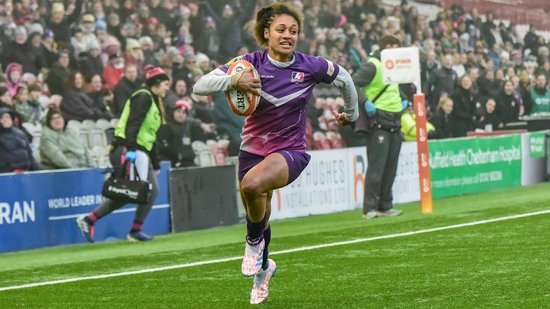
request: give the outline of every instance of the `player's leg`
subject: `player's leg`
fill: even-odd
[[[263,254],[265,246],[264,231],[267,225],[267,211],[268,193],[274,189],[282,187],[288,183],[288,166],[284,157],[278,153],[274,153],[269,155],[249,170],[244,176],[241,181],[240,186],[247,213],[247,232],[245,253],[241,269],[244,276],[253,276],[259,271],[264,263],[263,258]]]
[[[268,249],[271,238],[271,226],[269,222],[269,218],[271,213],[271,199],[274,191],[269,191],[267,195],[266,212],[266,226],[263,233],[265,244],[263,255],[263,262],[262,267],[258,273],[254,276],[254,280],[250,296],[250,304],[258,304],[263,302],[268,298],[269,290],[269,284],[270,280],[274,275],[276,271],[276,264],[273,260],[268,258]]]

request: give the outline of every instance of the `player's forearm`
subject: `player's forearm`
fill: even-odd
[[[231,76],[226,74],[221,69],[216,69],[203,76],[197,81],[193,87],[193,92],[198,95],[210,95],[217,92],[221,92],[226,91],[232,89],[231,82]]]
[[[354,121],[358,118],[359,114],[358,109],[358,97],[356,89],[352,79],[350,75],[344,68],[340,67],[338,75],[334,81],[333,84],[340,89],[343,96],[344,102],[344,112],[346,115],[346,119],[350,121]]]

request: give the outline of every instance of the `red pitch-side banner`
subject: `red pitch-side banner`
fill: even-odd
[[[416,117],[417,148],[418,152],[419,178],[421,205],[421,212],[424,214],[432,213],[432,197],[430,173],[428,146],[428,134],[426,126],[426,111],[425,98],[424,94],[414,94],[414,109]]]

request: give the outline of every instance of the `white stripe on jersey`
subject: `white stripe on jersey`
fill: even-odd
[[[297,92],[293,93],[281,98],[277,98],[263,91],[262,92],[261,96],[265,99],[270,103],[278,107],[292,100],[301,95],[305,92],[310,88],[316,84],[311,84],[311,85]]]

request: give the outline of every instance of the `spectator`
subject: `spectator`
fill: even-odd
[[[84,92],[85,88],[85,82],[83,76],[80,72],[72,72],[69,76],[66,86],[66,90],[63,96],[63,98],[60,104],[60,110],[63,114],[63,118],[67,121],[74,120],[80,121],[87,120],[97,120],[99,115],[99,110],[95,109],[93,100]]]
[[[456,73],[452,68],[453,62],[453,58],[451,54],[446,54],[443,58],[442,68],[435,70],[434,72],[428,81],[427,90],[427,96],[429,104],[429,109],[434,110],[440,97],[445,94],[450,95],[454,90],[458,77]]]
[[[221,138],[229,140],[228,152],[229,156],[234,156],[238,155],[240,145],[242,140],[240,135],[245,122],[245,118],[238,116],[234,113],[232,111],[227,102],[226,95],[222,93],[218,93],[211,96],[215,112],[213,114],[217,132],[220,137]]]
[[[69,66],[70,62],[69,57],[69,52],[66,50],[61,50],[58,54],[58,58],[56,62],[51,69],[48,74],[45,81],[49,89],[51,95],[63,95],[67,81],[70,71]]]
[[[159,152],[160,158],[170,160],[172,167],[176,167],[195,166],[195,154],[191,145],[193,141],[199,140],[206,141],[206,139],[199,137],[213,133],[214,125],[210,124],[206,124],[197,119],[190,119],[189,114],[191,107],[189,103],[183,100],[179,100],[172,109],[172,111],[167,117],[167,124],[162,126],[159,130],[158,137]]]
[[[416,127],[416,116],[414,112],[414,106],[410,103],[401,117],[401,132],[403,136],[404,141],[416,141],[417,132]],[[436,130],[433,124],[427,121],[426,127],[428,134],[428,138],[432,138],[436,137]]]
[[[100,44],[99,40],[95,33],[96,27],[96,21],[94,15],[90,14],[83,15],[80,23],[78,26],[82,31],[82,35],[84,43],[85,43],[84,47],[84,51],[86,51],[92,46],[99,46]]]
[[[65,120],[59,110],[52,108],[47,113],[39,148],[42,166],[46,169],[59,169],[78,168],[93,167],[89,152],[78,133],[67,127]]]
[[[435,129],[435,134],[434,138],[449,138],[454,137],[454,131],[453,133],[454,123],[454,117],[452,113],[453,109],[453,102],[451,98],[447,96],[442,96],[438,104],[434,114],[430,121],[434,125]]]
[[[114,89],[114,94],[112,107],[112,111],[114,115],[118,118],[122,112],[125,103],[132,93],[141,87],[141,83],[138,79],[138,74],[136,65],[130,64],[124,68],[124,74]]]
[[[486,69],[483,74],[477,81],[477,87],[479,96],[485,98],[491,97],[495,94],[495,90],[493,88],[495,79],[495,75],[494,71],[490,69]]]
[[[137,69],[137,75],[142,76],[144,65],[144,54],[142,50],[141,46],[138,40],[131,38],[126,38],[126,50],[124,54],[124,61],[125,65],[134,64]]]
[[[214,116],[213,115],[213,109],[211,105],[210,98],[209,96],[198,95],[194,93],[190,94],[191,102],[191,114],[190,114],[193,118],[198,119],[205,123],[213,123]]]
[[[102,61],[101,56],[100,46],[98,42],[92,41],[87,46],[87,51],[83,52],[77,59],[77,67],[82,73],[87,80],[91,80],[94,75],[101,75],[103,71],[104,66]]]
[[[201,1],[200,9],[204,9],[207,15],[211,16],[218,27],[220,41],[219,46],[218,62],[222,63],[226,62],[232,58],[236,52],[243,44],[241,30],[245,23],[249,21],[256,6],[256,0],[248,1],[243,7],[242,11],[230,4],[224,4],[221,16],[212,8],[209,0],[206,1]]]
[[[484,112],[484,116],[480,123],[480,128],[490,132],[491,131],[504,128],[504,124],[500,117],[496,113],[497,104],[493,98],[488,98],[484,106],[485,107]]]
[[[27,86],[23,85],[18,87],[15,97],[15,110],[21,117],[21,122],[26,122],[35,123],[39,121],[42,110],[38,102],[29,102],[29,90]]]
[[[102,80],[100,75],[96,74],[90,80],[90,81],[87,93],[93,102],[93,108],[96,112],[97,119],[101,119],[110,120],[114,117],[110,107],[113,99],[113,95],[109,90],[103,89],[103,85]]]
[[[124,59],[120,53],[117,52],[109,55],[109,60],[108,65],[104,69],[102,75],[103,79],[105,82],[105,88],[108,90],[113,91],[115,87],[123,76],[125,66]]]
[[[496,100],[497,104],[496,109],[496,115],[500,121],[506,123],[519,121],[519,117],[524,114],[524,107],[521,103],[519,99],[514,95],[514,86],[511,80],[506,80],[500,90]],[[495,128],[498,126],[494,126]]]
[[[178,65],[173,67],[174,68],[173,75],[174,80],[182,79],[185,80],[188,86],[193,85],[193,71],[200,70],[197,66],[196,57],[193,52],[189,52],[184,55],[184,62],[183,66]]]
[[[143,63],[144,67],[148,65],[155,66],[159,66],[160,64],[156,57],[154,53],[155,53],[153,40],[148,36],[142,36],[139,40],[140,45],[143,52],[144,58]]]
[[[24,26],[20,26],[15,29],[15,39],[8,47],[4,56],[4,66],[12,62],[21,64],[22,68],[22,72],[29,72],[37,76],[42,66],[42,60],[38,49],[34,48],[27,40],[28,36],[26,28]]]
[[[70,39],[71,35],[70,31],[70,27],[79,17],[81,12],[82,0],[76,0],[75,4],[70,4],[66,11],[63,2],[56,2],[52,3],[51,14],[48,19],[46,23],[47,28],[52,30],[55,34],[56,41],[59,48],[62,49],[69,48],[70,44]]]
[[[33,156],[29,141],[23,132],[14,126],[15,115],[13,111],[4,107],[0,107],[0,173],[19,172],[36,170],[40,169]]]
[[[524,45],[526,49],[529,49],[532,54],[536,53],[536,52],[538,48],[538,36],[535,31],[535,28],[533,24],[531,24],[530,23],[528,32],[525,34],[524,39]]]
[[[201,35],[196,37],[195,45],[198,50],[206,54],[212,59],[218,59],[218,55],[220,48],[220,40],[219,31],[216,24],[215,20],[211,16],[207,16],[204,21],[204,23],[201,27]]]
[[[426,59],[421,60],[421,77],[422,85],[426,85],[428,80],[430,80],[432,75],[434,71],[440,68],[440,63],[435,52],[436,51],[431,50],[429,51],[428,51],[426,55]]]
[[[188,102],[192,102],[188,92],[187,83],[183,79],[179,79],[171,83],[171,88],[168,92],[163,102],[166,109],[171,111],[175,107],[175,103],[180,100],[184,99]]]
[[[39,53],[42,58],[41,62],[42,62],[44,68],[50,69],[55,62],[57,58],[57,54],[58,50],[57,45],[54,39],[54,32],[49,29],[45,29],[43,34]]]
[[[16,63],[10,63],[6,68],[4,79],[5,79],[5,85],[8,90],[11,97],[14,97],[16,93],[17,89],[20,85],[22,81],[23,68],[20,64]]]
[[[9,91],[6,87],[2,86],[0,86],[0,108],[2,107],[6,107],[10,109],[11,110],[15,111],[15,108],[14,103]]]
[[[540,73],[536,75],[534,87],[530,91],[530,97],[528,111],[529,109],[529,114],[534,114],[546,112],[546,113],[550,112],[550,90],[548,89],[546,77],[544,73]]]
[[[458,137],[466,136],[466,133],[474,128],[474,122],[476,119],[476,105],[477,99],[472,88],[472,81],[469,75],[464,75],[459,81],[459,86],[453,92],[451,96],[453,103],[453,109],[452,113],[454,117],[453,132],[453,136]]]
[[[39,83],[33,83],[28,86],[29,96],[28,100],[28,104],[36,111],[34,112],[38,111],[39,115],[40,119],[45,109],[45,106],[43,105],[41,100],[48,99],[50,98],[45,96],[42,93],[42,89]]]

